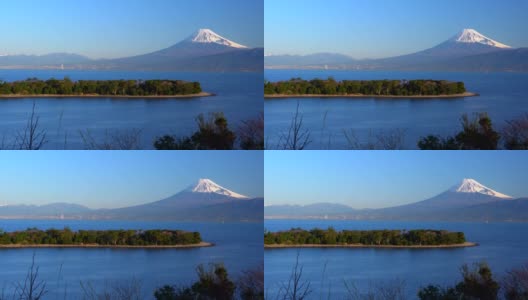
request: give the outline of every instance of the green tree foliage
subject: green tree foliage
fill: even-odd
[[[234,148],[234,144],[236,137],[234,132],[229,129],[227,120],[222,113],[213,113],[207,118],[202,114],[199,115],[196,120],[199,129],[190,137],[177,138],[173,136],[167,135],[159,138],[154,141],[154,147],[159,150],[230,150]]]
[[[185,95],[196,94],[202,92],[200,83],[196,82],[188,82],[180,80],[81,80],[74,82],[67,77],[62,80],[52,79],[44,81],[32,78],[23,81],[5,82],[0,82],[0,95],[95,95],[116,96],[158,96]]]
[[[426,137],[422,138],[418,141],[418,147],[423,150],[497,150],[500,137],[499,133],[493,129],[491,120],[486,113],[479,113],[474,116],[474,118],[470,118],[467,114],[464,114],[461,119],[462,131],[461,131],[453,137],[443,138],[439,136],[430,135]]]
[[[300,78],[293,78],[287,81],[282,81],[274,82],[266,81],[264,85],[264,93],[267,95],[279,94],[284,95],[303,95],[307,94],[328,95],[350,95],[354,94],[392,96],[427,96],[461,94],[467,91],[466,90],[463,82],[454,82],[442,80],[349,80],[337,81],[331,77],[326,80],[319,79],[315,79],[307,81]]]
[[[0,244],[7,245],[11,244],[26,245],[52,244],[55,245],[81,245],[86,244],[109,245],[125,245],[129,246],[158,245],[184,245],[200,243],[202,240],[199,232],[189,232],[178,230],[85,230],[73,231],[67,227],[62,230],[55,229],[41,230],[34,228],[29,228],[24,231],[6,232],[0,231]]]
[[[236,289],[235,283],[229,279],[227,270],[222,264],[212,264],[207,270],[203,265],[199,265],[197,268],[198,281],[197,281],[189,287],[179,288],[179,289],[172,286],[165,286],[158,289],[154,292],[154,297],[158,300],[202,299],[204,300],[208,299],[229,300],[234,299],[235,287]]]
[[[326,230],[320,229],[304,230],[297,227],[287,231],[273,232],[266,231],[264,234],[264,243],[269,245],[272,244],[288,244],[292,245],[315,244],[330,245],[337,244],[342,245],[351,244],[374,245],[395,245],[399,246],[414,245],[447,245],[460,244],[466,242],[464,233],[460,232],[451,232],[443,230],[365,230],[347,230],[337,231],[331,227]]]
[[[493,278],[491,270],[487,264],[483,263],[478,263],[471,268],[467,265],[464,265],[461,269],[462,281],[461,281],[453,287],[442,288],[441,286],[430,285],[419,290],[418,295],[419,299],[424,300],[471,300],[475,299],[484,300],[497,300],[500,286],[498,282]]]

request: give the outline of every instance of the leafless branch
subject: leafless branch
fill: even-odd
[[[46,284],[43,280],[38,280],[39,271],[39,267],[35,265],[35,253],[33,253],[32,262],[25,279],[23,283],[16,283],[15,294],[17,294],[19,299],[26,300],[37,300],[41,299],[48,291],[46,288]]]
[[[279,139],[279,143],[278,148],[286,150],[303,150],[311,143],[310,132],[308,129],[303,129],[303,115],[299,112],[299,108],[300,104],[298,100],[296,110],[293,117],[289,128],[287,132],[282,134]]]
[[[39,128],[39,124],[40,118],[35,112],[37,103],[33,102],[32,111],[25,128],[20,132],[16,133],[15,143],[15,147],[20,150],[39,150],[48,142],[46,138],[46,131]]]

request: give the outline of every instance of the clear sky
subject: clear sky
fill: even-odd
[[[200,178],[208,178],[230,190],[252,197],[263,197],[263,153],[259,151],[49,151],[38,152],[28,151],[0,151],[1,168],[0,173],[0,204],[43,204],[55,202],[65,202],[81,204],[93,208],[111,208],[146,203],[159,200],[177,193],[194,183]]]
[[[209,28],[227,38],[250,47],[263,47],[263,0],[256,1],[238,0],[111,0],[12,0],[1,1],[0,14],[0,26],[2,33],[0,44],[0,54],[44,54],[54,52],[78,53],[94,58],[112,58],[146,53],[168,47],[186,38],[200,28]]]
[[[347,54],[357,58],[375,58],[406,54],[429,48],[450,38],[465,28],[472,28],[489,37],[513,47],[528,47],[528,36],[525,31],[528,26],[528,0],[455,0],[435,1],[413,0],[290,0],[265,0],[265,43],[266,53],[275,54],[305,54],[321,52],[330,52]]]
[[[423,200],[443,192],[458,183],[464,178],[472,178],[494,190],[516,197],[528,197],[528,175],[526,171],[528,164],[528,152],[494,151],[265,151],[265,204],[307,204],[321,202],[343,203],[356,208],[378,208],[410,203]]]

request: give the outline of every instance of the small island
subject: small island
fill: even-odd
[[[203,92],[199,82],[189,82],[181,80],[85,80],[73,81],[66,77],[63,80],[51,79],[45,81],[34,78],[30,78],[22,81],[6,82],[0,81],[0,98],[132,98],[151,99],[190,98],[211,96],[214,94]]]
[[[287,81],[270,82],[266,82],[264,86],[265,98],[365,98],[413,99],[424,99],[455,98],[476,96],[479,94],[467,92],[463,82],[453,82],[445,80],[349,80],[337,81],[331,78],[325,80],[319,79],[309,80],[305,80],[298,78],[294,78]]]
[[[294,228],[286,231],[272,232],[265,232],[264,237],[264,247],[269,249],[274,248],[405,248],[403,249],[416,248],[424,249],[431,248],[456,248],[477,246],[476,243],[467,242],[463,232],[451,232],[444,230],[349,230],[337,231],[331,227],[326,230],[320,229],[305,230],[300,228]]]
[[[203,242],[199,232],[191,232],[179,230],[85,230],[73,231],[69,228],[65,228],[61,230],[57,229],[40,230],[36,228],[29,228],[23,231],[6,232],[0,231],[0,248],[157,248],[184,248],[207,247],[214,245],[211,243]]]

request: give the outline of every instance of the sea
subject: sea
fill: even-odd
[[[490,266],[496,280],[501,280],[509,269],[524,267],[528,262],[528,242],[525,238],[528,234],[528,223],[417,222],[389,221],[315,220],[266,220],[264,224],[265,230],[276,231],[299,227],[306,229],[333,227],[337,230],[349,229],[354,230],[395,229],[441,229],[464,232],[467,241],[478,243],[476,247],[444,249],[393,249],[341,248],[269,249],[264,251],[265,271],[265,287],[269,299],[275,299],[280,293],[281,288],[287,285],[296,261],[302,269],[301,283],[309,284],[311,292],[307,299],[350,299],[349,290],[356,290],[363,294],[373,291],[377,291],[380,286],[402,288],[406,299],[417,299],[417,293],[420,288],[431,284],[443,286],[452,286],[461,280],[460,269],[465,263],[472,267],[475,263],[485,262]]]
[[[179,137],[192,135],[197,129],[196,118],[200,113],[206,115],[217,112],[223,112],[232,130],[236,130],[243,121],[257,118],[263,113],[262,94],[262,73],[218,73],[123,71],[66,70],[0,70],[0,81],[24,80],[35,77],[42,80],[53,78],[60,79],[67,77],[73,80],[164,79],[195,81],[200,82],[203,91],[216,94],[212,97],[168,99],[48,98],[0,99],[0,148],[5,149],[17,148],[17,137],[23,135],[35,104],[35,115],[38,119],[38,132],[45,134],[45,143],[43,149],[89,149],[112,143],[116,146],[116,141],[122,140],[133,141],[134,145],[141,149],[152,149],[154,140],[158,137],[169,134]]]
[[[463,114],[473,115],[482,112],[488,113],[496,130],[501,130],[509,120],[516,119],[528,114],[528,99],[524,90],[528,82],[528,73],[474,73],[440,72],[367,71],[309,70],[269,70],[264,71],[264,79],[268,81],[288,80],[299,77],[306,80],[318,78],[325,79],[332,77],[338,80],[426,79],[464,81],[467,90],[481,95],[476,97],[449,99],[389,99],[357,98],[337,98],[269,99],[265,100],[265,132],[267,149],[282,149],[298,106],[302,124],[300,132],[308,133],[310,142],[305,149],[352,149],[378,147],[392,138],[401,149],[416,149],[419,138],[432,134],[444,136],[454,135],[461,130],[460,119]]]
[[[16,286],[23,285],[34,258],[35,268],[38,267],[37,282],[45,282],[47,292],[43,299],[81,299],[88,294],[84,291],[92,289],[98,293],[112,291],[115,287],[135,285],[140,287],[142,299],[154,299],[154,290],[165,285],[173,285],[179,287],[188,286],[197,280],[196,269],[200,264],[206,266],[218,263],[224,264],[231,279],[235,281],[246,271],[261,268],[263,261],[262,223],[249,223],[245,222],[229,223],[163,222],[62,220],[0,220],[0,228],[4,231],[16,231],[34,227],[42,229],[69,227],[73,230],[138,229],[179,229],[200,232],[203,241],[214,243],[213,247],[182,249],[149,249],[35,248],[0,249],[0,289],[2,298],[10,298],[16,294]]]

